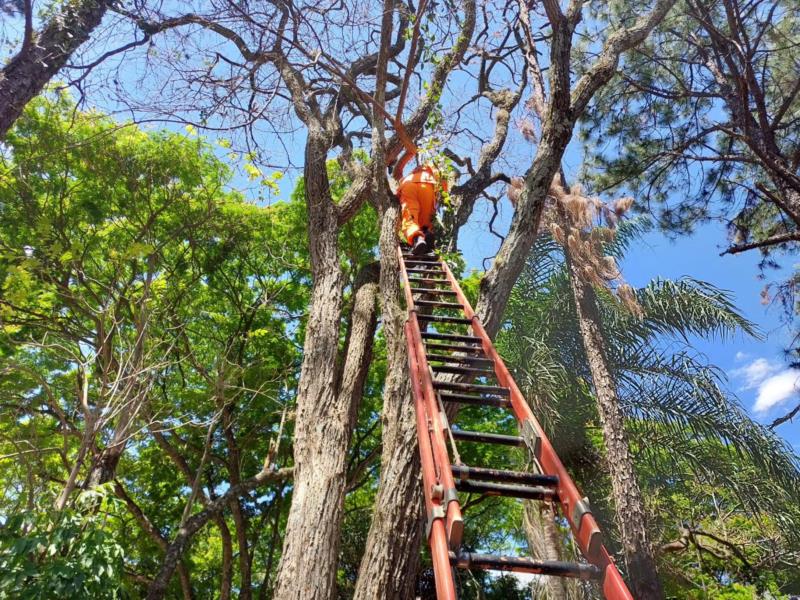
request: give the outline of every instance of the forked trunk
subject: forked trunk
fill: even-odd
[[[343,276],[339,262],[335,205],[330,201],[323,145],[318,145],[310,134],[306,155],[306,190],[309,213],[308,229],[314,278],[298,393],[294,451],[295,471],[291,505],[285,530],[283,550],[273,597],[283,600],[329,599],[335,596],[335,578],[347,472],[347,451],[351,437],[352,423],[370,362],[375,323],[375,286],[364,285],[354,291],[351,328],[345,350],[343,367],[339,368],[338,355],[343,288]]]

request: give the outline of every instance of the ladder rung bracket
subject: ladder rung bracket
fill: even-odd
[[[537,560],[529,558],[500,556],[463,552],[457,555],[451,551],[450,556],[451,565],[464,569],[473,569],[507,571],[583,579],[587,580],[601,577],[602,573],[598,568],[590,564],[574,563],[562,561],[555,561]]]
[[[524,420],[520,428],[520,435],[524,439],[529,450],[536,459],[539,460],[541,456],[542,439],[531,420]]]
[[[551,500],[556,493],[551,487],[535,486],[513,485],[506,485],[489,482],[484,482],[456,480],[456,487],[460,492],[481,494],[489,496],[508,497],[513,498],[535,500]]]
[[[484,443],[515,446],[523,446],[524,442],[521,437],[502,434],[479,432],[456,429],[451,429],[452,435],[455,440],[474,443]]]
[[[422,332],[422,338],[425,339],[442,340],[459,342],[480,344],[481,339],[475,336],[454,334],[450,334],[435,332]],[[475,350],[481,350],[481,347],[476,347]]]
[[[536,486],[555,488],[558,484],[558,477],[544,474],[523,472],[462,465],[451,465],[451,469],[456,480],[469,481],[467,480],[513,483],[518,484]]]
[[[434,388],[438,390],[448,390],[452,391],[472,393],[502,396],[507,398],[509,395],[509,390],[505,387],[454,382],[434,382]]]
[[[489,406],[499,408],[510,408],[510,401],[506,399],[502,398],[479,396],[474,396],[463,394],[455,394],[443,392],[440,392],[439,395],[443,402],[452,402],[462,404],[481,406]]]

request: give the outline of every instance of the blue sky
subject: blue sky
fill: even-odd
[[[642,286],[654,278],[675,279],[689,277],[710,283],[731,293],[736,306],[745,317],[757,325],[762,334],[760,339],[740,335],[732,339],[692,340],[693,347],[726,374],[728,390],[737,396],[742,404],[757,421],[768,424],[795,406],[798,401],[798,393],[793,389],[800,373],[789,369],[783,357],[783,351],[791,341],[791,330],[782,320],[781,307],[761,304],[761,292],[765,282],[758,279],[760,254],[756,253],[720,256],[720,252],[726,248],[726,232],[722,224],[712,223],[698,227],[694,234],[671,240],[657,230],[649,233],[634,245],[620,266],[626,281],[634,286]],[[497,242],[485,231],[491,212],[487,204],[479,202],[474,215],[460,236],[461,250],[470,268],[481,269],[484,258],[491,257],[497,248]],[[800,452],[800,418],[793,423],[785,423],[777,428],[777,433],[786,439],[796,450]],[[510,205],[503,203],[498,221],[501,230],[507,228],[511,215]]]
[[[763,333],[763,339],[738,338],[731,340],[695,341],[696,349],[727,374],[729,389],[740,397],[743,404],[757,420],[768,424],[797,404],[799,398],[793,383],[800,374],[787,370],[781,351],[790,343],[790,330],[781,321],[780,307],[764,307],[759,296],[764,283],[757,279],[759,255],[750,253],[734,256],[719,257],[727,238],[721,224],[708,224],[698,228],[693,235],[672,241],[656,231],[646,236],[629,253],[621,266],[626,280],[634,286],[640,286],[657,277],[674,279],[687,276],[705,281],[732,292],[737,306],[746,317],[755,323]],[[469,267],[482,269],[485,258],[492,257],[499,241],[488,232],[487,226],[490,214],[486,202],[478,202],[474,216],[460,235],[460,246]],[[524,142],[512,126],[512,133],[500,168],[511,174],[520,174],[529,165],[536,148]],[[290,169],[280,184],[281,194],[264,197],[266,191],[242,175],[240,166],[233,160],[232,165],[237,172],[232,185],[244,190],[248,197],[270,202],[287,198],[299,173],[296,169]],[[120,81],[146,95],[147,80],[140,80],[142,64],[137,60],[115,61]],[[303,133],[284,135],[282,147],[295,167],[302,162]],[[572,142],[563,161],[569,175],[577,174],[581,161],[581,150],[577,142]],[[454,99],[463,97],[473,83],[462,72],[451,79],[448,88]],[[781,425],[777,431],[800,451],[800,421]],[[91,96],[101,110],[113,112],[122,107],[113,100],[113,93],[104,97]],[[496,229],[506,229],[512,212],[508,202],[503,202]],[[480,132],[487,124],[485,113],[482,119],[461,124]],[[219,157],[230,162],[228,150],[219,147]],[[179,126],[160,123],[152,126],[183,129]],[[120,119],[130,118],[131,112],[121,110]],[[416,91],[412,89],[408,103],[414,104]],[[784,258],[786,269],[792,267],[791,258]],[[211,142],[219,138],[215,133],[207,133]],[[270,145],[270,139],[260,139],[264,148]],[[475,146],[455,150],[475,152]],[[264,169],[266,175],[273,169]],[[109,73],[115,68],[109,65]]]

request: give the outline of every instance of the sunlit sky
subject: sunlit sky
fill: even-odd
[[[657,232],[652,232],[636,243],[621,265],[624,277],[631,285],[640,286],[657,277],[674,279],[687,276],[705,281],[732,292],[736,304],[744,315],[758,326],[762,334],[761,339],[740,337],[730,340],[694,340],[695,348],[726,374],[728,389],[737,395],[750,414],[760,422],[769,423],[795,406],[799,400],[796,385],[800,372],[788,369],[782,353],[791,341],[791,332],[783,322],[780,306],[762,306],[760,294],[765,283],[758,279],[759,254],[753,253],[720,257],[720,252],[727,246],[723,224],[709,224],[699,227],[692,236],[671,240]],[[485,259],[494,255],[498,240],[486,231],[490,212],[487,201],[478,201],[472,218],[460,236],[460,246],[469,267],[481,269]],[[142,56],[126,55],[108,67],[123,87],[127,87],[132,96],[141,96],[140,101],[146,102],[146,80],[141,80]],[[514,127],[500,169],[510,170],[511,175],[522,174],[534,155],[535,147],[523,141]],[[304,134],[300,132],[277,140],[263,139],[258,142],[265,147],[281,146],[296,167],[302,162]],[[129,119],[134,114],[113,101],[110,88],[108,97],[102,93],[103,85],[101,80],[94,89],[97,93],[87,95],[88,104],[104,111],[118,114],[121,119]],[[245,191],[250,198],[260,195],[254,184],[241,174],[241,164],[231,160],[228,150],[218,146],[218,157],[230,163],[236,173],[232,185]],[[473,83],[462,74],[456,74],[447,86],[454,99],[471,96]],[[577,142],[572,142],[563,162],[569,177],[577,173],[581,162],[581,152]],[[779,427],[777,431],[800,452],[800,419]],[[292,169],[280,184],[281,194],[267,198],[268,203],[287,198],[299,173]],[[502,202],[496,228],[502,233],[508,226],[512,210],[508,202]],[[465,124],[480,132],[490,123],[485,118]],[[226,134],[208,133],[209,141],[216,142]],[[782,257],[787,271],[793,268],[791,257]],[[178,125],[151,124],[147,127],[162,126],[182,130]],[[415,101],[412,89],[409,104]]]

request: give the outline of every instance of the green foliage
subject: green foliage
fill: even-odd
[[[41,506],[6,516],[0,531],[0,598],[25,600],[82,598],[115,599],[128,597],[123,579],[124,549],[109,522],[116,520],[122,509],[107,489],[97,488],[77,496],[74,508],[56,513],[49,507]]]
[[[650,514],[649,521],[654,539],[665,544],[680,535],[679,523],[716,535],[752,555],[747,566],[732,551],[707,537],[701,542],[709,547],[700,563],[694,550],[664,555],[662,568],[677,597],[682,597],[696,585],[731,593],[736,589],[760,591],[789,584],[793,558],[784,566],[769,557],[776,546],[794,558],[800,543],[795,533],[800,522],[796,490],[800,488],[800,461],[779,437],[750,419],[734,397],[725,391],[720,373],[692,350],[692,341],[699,337],[722,339],[755,332],[754,328],[736,309],[729,294],[703,282],[685,279],[677,281],[656,280],[636,292],[644,314],[641,320],[627,311],[610,293],[597,291],[608,363],[616,380]],[[499,351],[515,369],[517,379],[568,468],[593,500],[595,512],[611,535],[611,548],[615,545],[612,507],[608,503],[609,483],[601,468],[603,449],[587,363],[575,315],[572,293],[561,255],[548,239],[540,239],[513,293],[498,340]],[[619,256],[641,228],[635,223],[611,250]],[[771,565],[757,570],[754,564]]]

